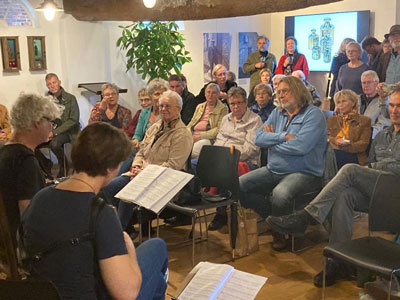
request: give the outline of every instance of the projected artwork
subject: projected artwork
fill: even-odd
[[[204,82],[208,82],[212,80],[212,70],[216,64],[220,64],[224,65],[229,71],[230,63],[231,43],[232,39],[231,35],[227,33],[203,33],[204,44],[203,55],[203,62]]]
[[[250,54],[258,50],[257,45],[257,39],[259,35],[255,32],[239,32],[239,71],[238,69],[239,78],[249,78],[251,74],[243,72],[243,65],[249,55]]]

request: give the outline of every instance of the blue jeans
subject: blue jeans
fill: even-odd
[[[340,170],[334,178],[330,181],[313,201],[304,208],[314,219],[323,224],[332,209],[332,226],[329,241],[330,244],[351,240],[354,220],[354,210],[367,212],[369,208],[369,202],[371,198],[375,184],[380,174],[385,172],[369,168],[366,168],[356,164],[346,164]]]
[[[278,216],[284,215],[292,212],[293,204],[293,200],[297,196],[309,192],[315,191],[321,187],[321,178],[316,176],[304,173],[294,173],[282,175],[273,173],[266,167],[262,167],[245,174],[239,178],[240,190],[240,201],[243,206],[254,209],[260,216],[265,218],[269,215]]]
[[[166,244],[162,239],[157,238],[153,238],[142,243],[136,250],[137,259],[142,275],[142,282],[139,294],[137,300],[165,299],[165,291],[167,286],[166,279],[166,274],[168,267],[168,252]]]

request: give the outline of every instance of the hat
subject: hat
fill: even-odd
[[[393,25],[390,29],[389,33],[384,35],[385,39],[389,39],[387,38],[391,35],[397,34],[400,34],[400,25]]]

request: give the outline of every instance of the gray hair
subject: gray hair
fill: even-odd
[[[257,84],[254,88],[254,92],[253,90],[254,95],[256,95],[258,91],[262,90],[266,92],[270,97],[272,96],[273,92],[272,88],[270,84],[262,83]]]
[[[247,102],[247,98],[246,91],[241,87],[233,87],[231,88],[230,88],[227,95],[228,99],[232,98],[233,97],[235,98],[240,97],[245,101]]]
[[[151,96],[152,96],[155,91],[159,89],[164,89],[165,91],[169,90],[169,86],[167,81],[161,78],[156,78],[152,80],[151,80],[147,86],[146,90],[150,97]]]
[[[17,100],[13,106],[10,113],[11,118],[10,122],[13,130],[27,130],[31,129],[35,122],[38,122],[44,118],[49,118],[47,119],[53,120],[60,117],[64,109],[64,106],[57,104],[55,98],[51,96],[44,96],[37,94],[27,94],[21,93]]]
[[[374,80],[374,81],[379,82],[379,78],[378,75],[375,71],[371,70],[366,70],[368,71],[364,71],[361,75],[361,80],[364,77],[368,76],[372,76]]]
[[[270,42],[268,37],[261,35],[262,36],[258,36],[257,41],[257,43],[260,39],[264,39],[266,43],[269,43]]]
[[[306,80],[304,72],[301,70],[295,70],[297,71],[293,71],[291,75],[297,77],[303,81],[305,81]],[[294,75],[296,74],[300,75],[298,76]]]
[[[183,105],[183,101],[180,95],[177,93],[171,90],[167,90],[160,96],[159,101],[160,102],[161,100],[166,98],[175,100],[176,103],[179,107],[181,112]]]
[[[283,74],[277,74],[272,77],[272,81],[274,81],[276,79],[280,79],[280,80],[285,77],[287,77]]]
[[[104,96],[104,91],[107,89],[112,89],[117,93],[115,94],[119,95],[119,88],[113,83],[106,83],[102,85],[101,90],[102,95]]]
[[[216,90],[217,90],[218,93],[220,93],[220,88],[218,84],[212,82],[208,84],[205,89],[205,92],[210,89],[212,88]]]
[[[349,42],[346,46],[346,52],[348,48],[352,46],[355,46],[359,52],[361,57],[362,50],[360,44],[356,42]]]

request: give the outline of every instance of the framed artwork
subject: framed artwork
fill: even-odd
[[[232,36],[228,33],[203,33],[203,39],[204,43],[203,52],[203,76],[204,82],[208,82],[213,80],[212,71],[215,65],[220,64],[224,65],[228,71],[230,67],[230,60],[231,48]]]
[[[258,36],[259,36],[257,32],[239,32],[239,79],[242,78],[250,78],[250,74],[243,71],[243,65],[247,59],[248,56],[252,53],[258,50],[257,45],[257,40]]]
[[[30,70],[36,71],[37,70],[46,70],[47,68],[46,58],[45,43],[45,37],[43,36],[28,36],[27,39],[28,43],[29,65]]]
[[[2,57],[3,67],[4,72],[17,72],[22,69],[21,68],[20,55],[18,37],[16,36],[10,36],[6,37],[0,37],[2,53]]]

